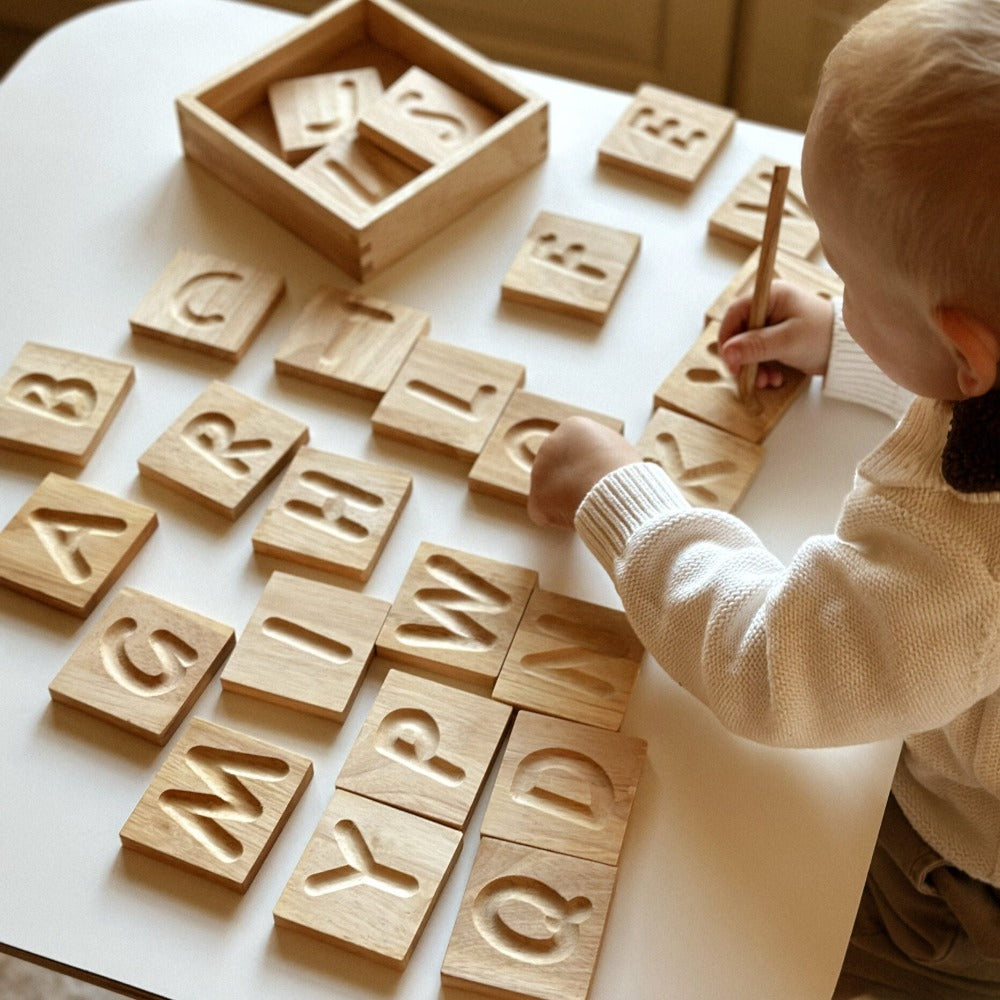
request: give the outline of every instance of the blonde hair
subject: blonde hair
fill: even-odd
[[[857,191],[876,232],[877,246],[905,278],[938,305],[962,306],[1000,327],[1000,0],[890,0],[855,25],[829,55],[819,86],[844,133],[843,140],[857,163]]]

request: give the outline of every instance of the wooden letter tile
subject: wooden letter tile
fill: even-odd
[[[480,844],[442,967],[443,984],[503,998],[535,998],[539,1000],[585,1000],[589,993],[617,875],[615,867],[486,838]]]
[[[482,835],[551,850],[616,866],[646,753],[646,741],[574,722],[518,711],[481,827]]]
[[[390,604],[375,597],[276,571],[270,578],[253,613],[221,675],[222,688],[341,722],[350,708],[374,650],[375,641]]]
[[[622,611],[536,588],[530,599],[492,693],[494,698],[511,705],[612,730],[619,729],[636,678],[644,651]]]
[[[220,382],[213,382],[146,451],[138,460],[140,473],[169,487],[200,504],[234,521],[289,460],[296,450],[309,439],[306,425]]]
[[[308,759],[255,738],[196,718],[185,729],[119,833],[123,846],[212,879],[240,892],[245,892],[312,777],[312,764]]]
[[[385,93],[381,98],[362,111],[358,124],[359,133],[416,170],[422,170],[440,163],[481,135],[498,120],[498,115],[489,108],[458,91],[415,65],[405,72]]]
[[[422,542],[398,591],[377,641],[377,653],[383,657],[474,682],[492,684],[498,674],[537,578],[537,572],[484,557]]]
[[[709,226],[710,234],[752,247],[761,243],[774,167],[777,161],[763,156],[711,216]],[[806,202],[802,186],[801,171],[792,168],[786,193],[778,247],[803,258],[811,256],[819,245],[818,229]]]
[[[236,642],[233,628],[135,589],[123,588],[48,687],[53,700],[73,706],[158,744],[165,745]]]
[[[284,293],[284,280],[281,276],[213,255],[180,250],[131,315],[130,324],[133,333],[175,343],[234,362],[243,356]]]
[[[525,368],[520,364],[495,358],[462,347],[426,338],[416,344],[372,416],[372,428],[378,433],[434,451],[439,451],[471,462],[479,454],[509,399],[524,382]]]
[[[620,433],[625,426],[622,420],[525,391],[517,391],[511,399],[469,473],[468,482],[470,490],[518,503],[526,503],[530,487],[531,466],[542,441],[564,420],[573,415],[585,415]]]
[[[77,616],[85,617],[108,591],[157,526],[157,515],[152,509],[50,473],[0,533],[0,583]]]
[[[361,294],[325,286],[316,293],[293,325],[287,338],[275,355],[276,371],[368,398],[380,399],[395,377],[415,344],[430,329],[430,316],[422,311]]]
[[[657,408],[637,444],[637,448],[644,459],[658,463],[668,474],[693,506],[730,511],[735,507],[756,475],[765,454],[761,446],[680,413],[663,408]]]
[[[808,387],[809,378],[790,369],[786,372],[784,385],[779,388],[758,392],[746,404],[739,399],[737,383],[718,354],[719,322],[711,322],[673,370],[667,375],[654,394],[654,405],[670,408],[754,443],[760,443],[774,427],[800,393]]]
[[[268,97],[283,156],[289,163],[297,163],[310,153],[332,141],[338,134],[353,129],[362,110],[381,96],[383,89],[380,75],[374,67],[365,68],[279,80],[268,88]]]
[[[361,580],[368,579],[411,492],[412,479],[409,474],[392,468],[311,448],[303,448],[297,453],[251,539],[255,551]]]
[[[512,709],[489,698],[396,670],[389,671],[358,737],[341,769],[336,786],[464,830],[508,723]]]
[[[598,152],[599,162],[618,167],[684,190],[691,190],[731,133],[737,116],[733,110],[683,95],[654,85],[644,84],[638,88],[633,100],[601,145]]]
[[[639,235],[596,224],[542,211],[535,221],[502,282],[502,299],[524,303],[598,323],[604,323],[637,254],[641,243]]]
[[[131,365],[28,341],[21,349],[8,372],[0,381],[0,444],[13,450],[65,462],[78,467],[84,466],[103,437],[134,381],[134,370]]]
[[[458,854],[462,836],[459,831],[337,789],[275,907],[274,920],[278,926],[289,927],[399,968],[406,964]]]

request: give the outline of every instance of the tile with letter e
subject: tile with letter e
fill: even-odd
[[[217,381],[212,383],[137,460],[141,474],[232,520],[237,518],[308,439],[307,425]]]
[[[375,597],[277,571],[269,578],[259,601],[220,677],[224,689],[341,722],[352,704],[374,650],[375,641],[390,604]]]
[[[489,698],[398,670],[389,671],[363,726],[342,767],[336,786],[464,830],[508,723],[512,709]]]
[[[543,211],[537,217],[502,281],[502,299],[535,306],[600,324],[604,322],[639,251],[641,240],[639,235],[590,222]]]
[[[361,580],[369,578],[411,492],[412,478],[408,473],[379,464],[310,448],[301,448],[293,459],[252,538],[255,551]]]
[[[275,355],[275,367],[278,372],[367,398],[380,399],[389,387],[415,344],[430,329],[430,316],[420,310],[334,287],[323,287],[315,293],[293,325],[286,339]]]
[[[134,382],[133,365],[27,341],[0,382],[0,446],[81,467],[85,465],[110,425]]]
[[[234,646],[236,636],[232,627],[138,590],[123,587],[49,685],[51,699],[71,705],[161,746],[166,743]]]
[[[646,754],[646,740],[577,723],[522,711],[516,715],[481,827],[482,835],[520,843],[616,866]]]
[[[129,318],[133,334],[173,343],[234,362],[243,356],[284,294],[285,284],[282,276],[214,255],[185,250],[178,252]]]
[[[537,588],[532,594],[493,690],[493,697],[510,705],[617,731],[626,711],[644,651],[622,611]]]
[[[273,911],[275,923],[400,968],[405,966],[455,861],[462,839],[462,832],[338,789],[333,795]]]
[[[524,384],[525,370],[519,363],[503,360],[461,347],[427,338],[416,344],[372,415],[372,429],[379,434],[468,461],[474,460],[483,447],[506,404],[517,389]]]
[[[538,576],[537,571],[422,541],[396,595],[375,646],[380,656],[474,683],[493,686]]]
[[[157,516],[154,510],[53,473],[49,474],[0,533],[0,583],[81,618],[87,616],[125,569],[157,526]]]
[[[543,1000],[586,1000],[597,962],[617,875],[616,867],[483,837],[480,843],[442,966],[442,984],[498,997]]]
[[[123,846],[215,881],[245,893],[312,777],[312,763],[306,758],[251,736],[196,718],[184,730],[119,833]]]
[[[526,391],[520,390],[513,395],[468,474],[468,486],[470,490],[518,503],[526,503],[530,488],[531,469],[538,449],[545,438],[564,420],[573,415],[587,416],[620,433],[625,426],[622,420]]]

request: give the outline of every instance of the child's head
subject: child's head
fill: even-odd
[[[889,374],[918,393],[945,398],[976,394],[995,383],[1000,341],[1000,0],[891,0],[858,23],[833,50],[824,67],[817,100],[808,130],[803,161],[804,179],[830,261],[845,280],[845,317],[851,329],[872,325],[876,344],[857,337]],[[977,377],[962,371],[961,361],[971,361]],[[916,341],[887,341],[917,332]],[[847,316],[853,297],[859,317]],[[916,357],[896,357],[914,350]]]

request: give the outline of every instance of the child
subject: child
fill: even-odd
[[[720,328],[720,352],[732,370],[759,361],[757,392],[781,383],[780,363],[825,376],[824,392],[906,414],[881,446],[861,464],[834,534],[807,540],[785,568],[735,516],[692,508],[658,465],[644,462],[622,438],[580,417],[565,421],[540,448],[533,467],[529,514],[538,524],[574,526],[614,581],[634,628],[653,656],[735,733],[768,744],[802,747],[845,745],[899,736],[905,741],[836,996],[888,988],[909,997],[1000,996],[1000,391],[996,390],[1000,357],[1000,2],[996,0],[891,0],[849,31],[827,59],[803,151],[803,180],[829,262],[846,283],[842,310],[783,283],[774,283],[766,329],[746,332],[747,299],[733,305]]]

